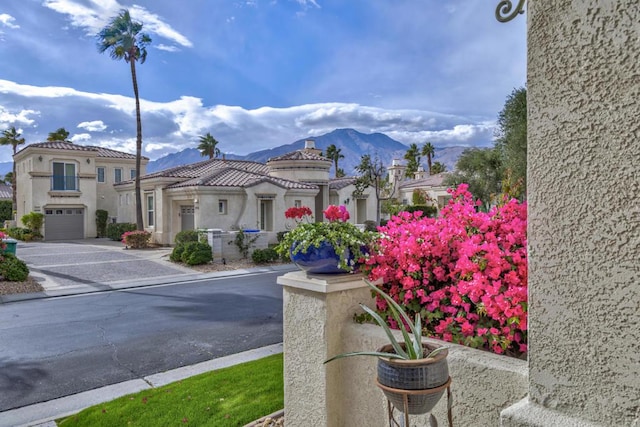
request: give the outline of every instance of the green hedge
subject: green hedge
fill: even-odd
[[[261,264],[273,262],[279,260],[279,254],[275,249],[271,248],[266,248],[264,249],[255,249],[252,254],[252,261],[257,264]]]
[[[128,223],[111,223],[107,225],[106,233],[106,237],[112,240],[117,241],[122,240],[122,236],[125,232],[130,231],[135,231],[137,228],[136,224]]]
[[[96,212],[97,237],[106,237],[107,231],[108,211],[99,209]]]
[[[212,249],[209,244],[195,241],[190,241],[176,245],[171,254],[170,259],[175,262],[182,262],[191,265],[198,265],[208,263],[213,260],[212,253]]]
[[[0,223],[4,223],[4,221],[11,220],[13,220],[12,207],[12,201],[10,200],[4,200],[0,201]]]
[[[21,282],[26,280],[29,274],[29,270],[25,262],[19,259],[14,255],[10,253],[2,253],[0,256],[0,275],[7,281],[17,281]]]

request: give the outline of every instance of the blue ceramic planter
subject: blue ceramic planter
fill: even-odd
[[[346,270],[338,268],[339,258],[331,244],[324,242],[318,247],[310,246],[305,254],[301,251],[293,255],[293,250],[296,246],[295,242],[290,251],[290,256],[293,262],[302,270],[310,274],[340,274],[349,273]]]

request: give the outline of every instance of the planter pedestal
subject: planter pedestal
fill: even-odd
[[[380,384],[377,379],[375,384],[388,396],[393,396],[394,403],[388,398],[387,403],[388,418],[390,427],[403,427],[410,426],[410,398],[423,397],[429,398],[433,395],[436,396],[434,406],[437,402],[446,388],[447,394],[447,405],[448,409],[447,413],[448,423],[449,427],[453,427],[453,422],[451,409],[452,407],[452,397],[450,389],[451,380],[450,376],[448,380],[445,384],[435,388],[423,390],[412,390],[396,389]],[[438,425],[436,418],[430,413],[430,427],[437,427]],[[395,412],[396,408],[400,413],[402,424],[396,418]],[[402,407],[395,407],[400,402],[402,403]]]

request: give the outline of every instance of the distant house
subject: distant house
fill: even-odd
[[[307,141],[304,149],[269,159],[266,164],[258,162],[220,159],[213,159],[171,168],[141,177],[141,187],[143,194],[144,228],[152,233],[154,242],[165,244],[172,244],[178,231],[194,229],[218,229],[227,231],[242,229],[259,230],[267,233],[269,241],[276,242],[276,233],[294,225],[287,222],[283,212],[291,206],[309,206],[313,212],[316,220],[322,220],[322,211],[330,204],[346,204],[351,214],[351,222],[362,223],[369,219],[375,219],[375,201],[367,194],[354,200],[353,195],[355,178],[332,180],[328,177],[331,161],[321,155],[313,141]],[[130,181],[114,185],[118,195],[117,222],[135,222],[134,183]]]
[[[68,142],[54,141],[28,145],[15,155],[17,191],[17,219],[30,212],[39,212],[45,214],[44,239],[48,241],[87,238],[96,236],[96,210],[106,210],[115,221],[119,202],[119,195],[113,185],[135,177],[135,155],[105,148],[80,145]],[[142,158],[141,173],[145,174],[148,158]]]
[[[443,184],[446,173],[430,175],[420,166],[413,177],[405,177],[406,166],[401,163],[399,159],[393,159],[392,166],[388,167],[390,182],[395,187],[394,198],[400,203],[404,205],[411,205],[414,192],[419,191],[427,196],[427,204],[438,207],[440,209],[445,206],[451,197],[447,190],[447,186]]]

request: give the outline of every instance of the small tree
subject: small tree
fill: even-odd
[[[395,188],[390,185],[388,178],[386,174],[386,169],[381,160],[376,156],[373,160],[368,154],[362,156],[360,164],[355,168],[360,175],[356,180],[355,185],[356,189],[353,193],[355,197],[362,195],[367,187],[373,187],[376,200],[376,223],[380,224],[381,202],[391,198],[394,192]]]

